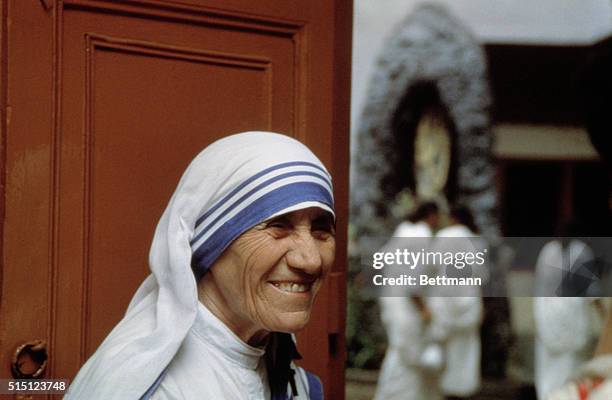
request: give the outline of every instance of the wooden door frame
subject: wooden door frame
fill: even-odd
[[[8,4],[8,0],[2,0],[0,4],[0,316],[2,312],[2,307],[4,259],[4,231],[5,209],[6,173],[6,152],[7,122],[7,80],[8,76],[7,71],[8,59],[7,20]]]
[[[330,363],[328,380],[331,384],[326,391],[327,398],[343,400],[345,396],[345,384],[346,346],[345,337],[347,302],[347,287],[346,283],[348,267],[347,249],[348,239],[349,191],[350,135],[350,101],[351,85],[353,0],[335,0],[334,70],[332,131],[340,133],[332,135],[333,162],[332,167],[332,174],[338,183],[334,184],[335,192],[335,204],[338,223],[336,242],[336,262],[329,280],[330,284],[330,293],[338,293],[338,301],[330,304],[337,304],[340,309],[330,310],[328,323],[330,334],[330,350],[333,354],[333,346],[337,346],[338,353],[330,355]],[[341,21],[351,21],[343,26]]]

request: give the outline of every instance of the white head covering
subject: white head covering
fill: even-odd
[[[331,177],[317,157],[303,144],[287,136],[266,132],[247,132],[226,137],[210,145],[199,154],[188,167],[157,226],[150,252],[149,261],[152,273],[142,284],[133,298],[124,317],[79,372],[65,398],[69,399],[138,400],[160,375],[175,355],[195,319],[198,301],[195,273],[204,273],[230,243],[249,228],[275,215],[314,206],[333,212]]]

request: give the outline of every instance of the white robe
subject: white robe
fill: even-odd
[[[585,398],[582,394],[586,393],[588,400],[610,400],[612,397],[612,355],[608,354],[602,354],[582,365],[576,375],[576,380],[555,391],[545,398],[545,400],[582,400]],[[595,387],[594,383],[602,379],[603,381]],[[583,386],[581,391],[578,386]]]
[[[420,313],[409,297],[410,293],[406,292],[405,297],[380,297],[379,302],[381,310],[381,319],[387,332],[388,346],[381,369],[374,400],[433,400],[441,398],[437,389],[437,376],[433,376],[425,372],[420,366],[419,361],[427,340],[424,335],[423,325]],[[403,222],[395,230],[393,237],[407,237],[428,239],[413,243],[415,251],[428,244],[431,233],[430,228],[423,222],[415,224]]]
[[[200,303],[195,323],[183,342],[151,400],[199,399],[254,400],[271,399],[264,357],[265,350],[247,345],[216,317]],[[297,367],[296,384],[299,394],[292,399],[298,400],[307,399],[308,384],[303,369]]]
[[[440,379],[440,388],[445,395],[460,396],[470,396],[476,393],[480,386],[480,365],[481,351],[480,328],[483,312],[483,305],[480,288],[467,287],[444,287],[436,288],[436,292],[444,297],[428,297],[428,304],[432,311],[431,336],[440,341],[444,350],[445,362],[445,368]],[[452,239],[445,241],[441,239],[434,240],[432,251],[474,252],[482,250],[483,245],[480,239],[471,239],[478,236],[463,225],[453,225],[438,231],[436,238],[470,238],[468,239]],[[473,270],[474,276],[486,277],[484,272],[475,267]],[[439,271],[439,275],[444,275],[443,271]]]
[[[590,335],[590,315],[591,299],[582,297],[535,297],[534,302],[534,312],[536,333],[535,346],[535,383],[538,399],[546,399],[549,394],[564,385],[575,373],[579,367],[587,358],[585,351]],[[583,242],[576,240],[572,240],[565,254],[559,241],[553,241],[546,244],[542,249],[539,255],[536,268],[537,280],[536,285],[540,287],[555,288],[560,283],[562,271],[563,257],[569,255],[570,268],[574,266],[579,255],[584,259],[588,259],[591,252]]]

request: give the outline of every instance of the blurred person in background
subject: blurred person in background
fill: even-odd
[[[606,323],[601,332],[595,357],[583,365],[579,367],[571,382],[558,389],[553,391],[545,400],[608,400],[612,398],[612,309],[608,306]]]
[[[427,298],[432,314],[430,334],[442,347],[445,361],[445,367],[440,378],[440,389],[447,399],[465,399],[477,393],[480,387],[481,377],[480,371],[481,349],[480,330],[483,314],[483,304],[480,287],[470,286],[435,287],[434,297]],[[431,251],[461,253],[481,251],[484,247],[472,214],[468,208],[463,206],[453,206],[450,213],[449,225],[438,232]],[[453,277],[463,276],[468,277],[486,275],[483,271],[468,265],[456,268],[455,265],[448,265],[445,270],[439,271],[437,275]]]
[[[387,333],[388,345],[379,378],[374,399],[379,400],[433,400],[442,399],[437,387],[437,375],[429,373],[421,365],[421,358],[423,350],[428,340],[425,336],[425,326],[431,318],[431,314],[421,294],[416,290],[411,291],[407,289],[403,297],[380,297],[379,302],[381,310],[381,318]],[[427,248],[433,233],[439,224],[439,208],[435,203],[425,202],[420,205],[407,221],[400,223],[394,232],[393,238],[383,247],[387,249],[392,248],[399,238],[413,238],[411,245],[413,250],[420,251],[423,247]]]
[[[609,135],[612,125],[610,118],[610,110],[612,87],[612,76],[610,72],[612,65],[612,43],[609,39],[602,45],[595,47],[581,75],[581,83],[582,95],[580,101],[590,139],[603,161],[607,164],[609,176],[608,186],[609,200],[609,209],[608,216],[603,225],[606,229],[606,236],[609,236],[612,219],[612,148],[610,144]],[[608,301],[606,322],[600,336],[595,357],[583,365],[579,367],[572,381],[550,394],[545,400],[607,400],[612,399],[612,309]]]
[[[574,221],[565,225],[561,232],[561,237],[545,244],[539,254],[536,266],[536,295],[534,299],[535,337],[535,383],[538,399],[544,400],[554,391],[562,387],[577,372],[579,367],[588,359],[587,349],[591,335],[591,309],[593,305],[593,299],[584,297],[586,286],[591,280],[586,275],[589,271],[583,267],[594,261],[593,253],[587,244],[571,236],[578,236],[577,225]]]

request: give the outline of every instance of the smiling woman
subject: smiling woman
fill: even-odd
[[[333,219],[330,213],[319,208],[311,207],[279,216],[256,226],[242,235],[225,251],[199,283],[199,300],[238,335],[243,341],[256,346],[261,345],[269,332],[295,332],[302,329],[309,320],[311,308],[322,281],[334,261],[335,245]]]
[[[196,157],[184,174],[157,227],[149,258],[152,273],[141,286],[132,300],[125,316],[81,370],[70,387],[66,399],[138,400],[143,399],[322,399],[322,389],[319,379],[295,365],[292,360],[300,358],[291,335],[307,325],[315,297],[334,260],[335,248],[335,226],[331,177],[313,153],[298,141],[283,135],[264,132],[248,132],[227,137],[210,145]]]

